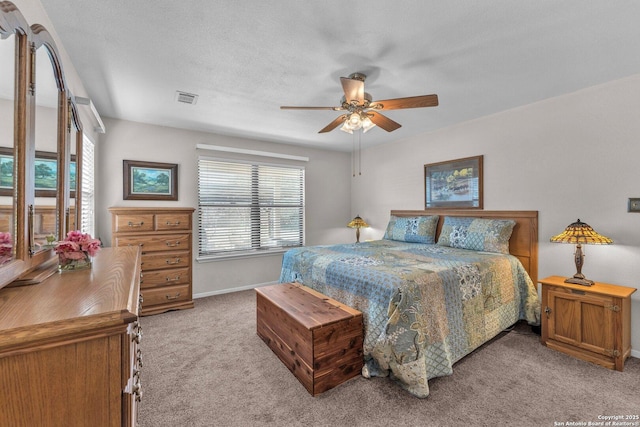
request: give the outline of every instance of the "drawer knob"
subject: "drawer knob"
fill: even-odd
[[[138,223],[134,223],[130,221],[128,222],[128,226],[133,228],[134,227],[140,227],[144,225],[144,222],[142,221]]]
[[[179,292],[174,295],[166,295],[166,299],[169,300],[175,300],[179,298],[180,296],[180,292]]]

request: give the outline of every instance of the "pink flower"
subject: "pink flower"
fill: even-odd
[[[0,232],[0,257],[4,258],[12,256],[13,249],[13,245],[11,233],[7,232]]]
[[[12,238],[11,233],[7,232],[0,232],[0,244],[12,244]]]
[[[90,256],[94,256],[100,249],[100,241],[96,239],[92,239],[92,240],[82,244],[82,250],[89,253]]]
[[[99,251],[101,243],[98,239],[93,239],[90,235],[77,230],[69,232],[64,240],[57,243],[55,247],[56,253],[67,259],[81,259],[85,257],[84,253],[88,253],[90,256],[94,256]]]

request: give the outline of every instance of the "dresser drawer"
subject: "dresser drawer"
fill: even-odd
[[[191,214],[182,214],[178,213],[172,214],[166,213],[168,214],[155,214],[155,230],[159,231],[180,230],[191,230]]]
[[[141,288],[146,288],[164,286],[168,285],[187,284],[190,282],[190,268],[174,268],[176,269],[171,269],[148,271],[142,273],[141,281]],[[144,303],[147,303],[146,296]]]
[[[134,236],[119,236],[115,238],[115,246],[140,246],[143,253],[150,252],[170,250],[177,250],[181,249],[188,250],[190,249],[190,234],[160,234],[156,235]]]
[[[117,214],[114,223],[115,228],[114,232],[131,232],[154,231],[154,215],[150,214],[143,215],[123,214]]]
[[[191,262],[190,251],[172,251],[170,252],[152,252],[143,254],[142,259],[142,270],[146,271],[163,269],[172,268],[189,267]]]
[[[191,301],[191,296],[189,290],[189,285],[177,285],[168,287],[145,289],[141,290],[144,298],[144,306],[146,307],[183,301]]]

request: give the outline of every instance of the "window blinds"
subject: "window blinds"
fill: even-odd
[[[95,206],[95,144],[85,136],[83,136],[82,159],[82,177],[81,188],[82,196],[80,224],[80,229],[85,233],[95,236],[95,220],[94,216]]]
[[[302,246],[304,242],[304,168],[300,167],[214,159],[202,157],[198,160],[199,221],[199,256],[209,256]]]

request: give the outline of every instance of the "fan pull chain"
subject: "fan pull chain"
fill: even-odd
[[[355,160],[356,151],[355,134],[352,134],[352,176],[355,177],[356,175],[356,158]]]
[[[363,131],[361,128],[358,133],[358,173],[360,176],[362,175],[361,170],[361,138]]]
[[[357,164],[358,174],[360,176],[362,175],[361,166],[362,163],[361,158],[361,141],[362,131],[361,129],[352,134],[352,176],[355,177],[356,175],[356,166]],[[358,136],[357,151],[356,149],[356,132]],[[356,153],[357,155],[357,161],[356,158]]]

